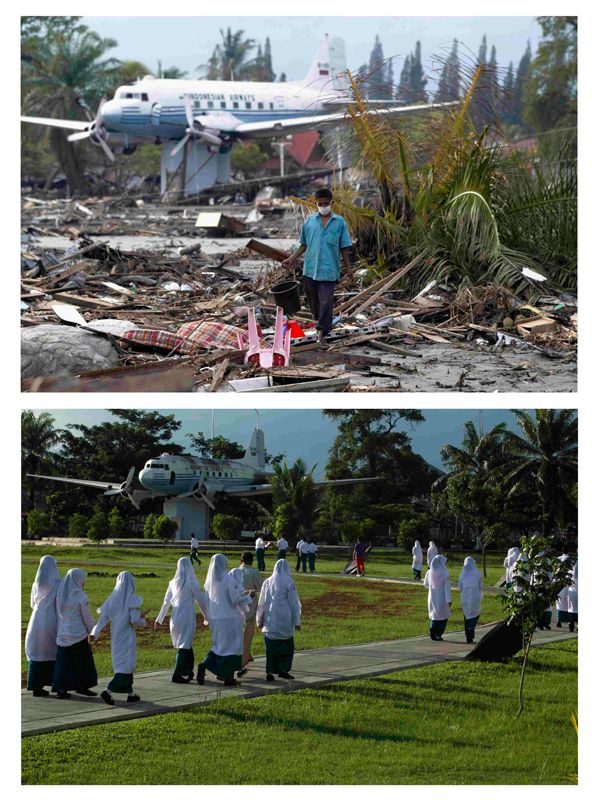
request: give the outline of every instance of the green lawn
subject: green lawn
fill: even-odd
[[[295,639],[298,650],[405,637],[425,634],[428,628],[427,594],[422,586],[363,582],[358,579],[314,578],[298,574],[296,581],[303,608],[303,625]],[[130,571],[135,575],[137,591],[143,596],[149,619],[154,619],[161,605],[168,581],[173,575],[178,554],[170,552],[141,551],[126,549],[100,548],[101,561],[122,561],[122,567],[85,567],[88,573],[85,589],[89,596],[92,614],[114,587],[116,575],[129,564],[158,563],[160,554],[164,564],[170,564],[170,568],[131,567]],[[150,628],[138,632],[138,672],[171,668],[174,655],[168,631],[165,627],[156,633]],[[22,563],[22,634],[23,642],[30,611],[29,603],[30,589],[37,568],[36,564]],[[73,565],[61,564],[63,558],[88,562],[98,553],[98,548],[50,548],[48,552],[57,557],[62,574]],[[95,650],[95,658],[99,676],[111,674],[109,630],[105,630]],[[502,606],[498,597],[486,595],[483,602],[481,624],[502,618]],[[194,647],[196,656],[200,658],[206,655],[210,646],[209,631],[200,623]],[[455,593],[449,629],[462,629],[463,625],[459,594]],[[256,634],[253,655],[261,655],[264,651],[262,636]],[[200,582],[205,581],[208,559],[202,556],[202,565],[197,571]],[[322,559],[318,563],[318,569],[333,564]],[[22,654],[23,678],[26,671],[26,661],[23,647]],[[44,551],[35,547],[35,557],[40,558]],[[24,558],[31,558],[31,550],[25,549]]]
[[[30,559],[39,559],[43,554],[48,553],[55,556],[58,560],[109,561],[128,563],[174,565],[179,557],[187,554],[186,550],[177,551],[159,548],[136,549],[105,546],[97,547],[46,547],[22,546],[23,557]],[[412,577],[412,555],[401,551],[374,551],[367,558],[366,566],[368,574],[386,577]],[[485,579],[486,585],[494,585],[504,574],[503,561],[506,553],[487,553],[487,575]],[[317,571],[322,572],[339,574],[347,562],[347,557],[323,555],[317,559]],[[481,569],[481,556],[473,552],[447,551],[448,564],[453,580],[457,580],[464,558],[468,555],[473,555]],[[271,567],[274,560],[274,551],[269,547],[266,551],[266,563]],[[212,553],[200,554],[205,568]],[[231,562],[239,560],[240,556],[239,552],[228,554]],[[223,552],[214,544],[213,552]]]
[[[197,709],[133,721],[114,723],[24,739],[22,745],[22,779],[24,784],[301,784],[571,784],[577,771],[577,738],[569,718],[577,709],[577,654],[576,641],[538,647],[531,652],[526,685],[526,708],[519,720],[514,719],[520,663],[518,657],[506,665],[455,662],[251,700],[225,699]]]

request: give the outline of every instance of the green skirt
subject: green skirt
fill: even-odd
[[[192,648],[186,649],[177,649],[174,672],[174,676],[187,678],[189,677],[193,678],[194,660],[194,653]]]
[[[27,689],[33,691],[42,689],[46,686],[51,686],[53,681],[53,677],[55,665],[55,661],[42,661],[44,662],[28,661],[27,685]]]
[[[294,638],[283,640],[275,639],[271,639],[264,635],[266,652],[266,673],[271,674],[276,674],[289,672],[292,666],[294,651]]]
[[[116,673],[108,685],[108,691],[116,693],[125,693],[129,694],[132,693],[133,685],[133,674]]]
[[[97,685],[98,679],[92,651],[87,638],[75,644],[67,647],[58,646],[52,685],[52,691],[65,691],[71,689],[88,689]]]
[[[210,650],[204,662],[205,667],[215,675],[226,680],[233,680],[235,671],[242,669],[242,655],[233,655],[221,656],[216,654]]]

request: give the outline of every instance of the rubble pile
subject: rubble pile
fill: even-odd
[[[353,276],[343,278],[336,288],[334,329],[324,349],[319,346],[313,321],[305,304],[283,322],[290,339],[289,358],[264,368],[257,358],[249,359],[248,320],[255,317],[261,349],[272,348],[277,310],[271,287],[295,277],[279,266],[296,242],[299,220],[289,204],[266,197],[256,204],[215,209],[153,206],[126,198],[77,201],[24,199],[21,251],[22,389],[29,391],[346,391],[417,390],[419,377],[450,352],[469,359],[471,366],[454,367],[451,383],[435,382],[440,389],[473,390],[470,380],[479,353],[511,351],[524,356],[511,370],[527,369],[527,381],[535,381],[542,367],[536,359],[575,361],[577,330],[576,298],[569,294],[543,296],[530,305],[500,286],[472,287],[459,291],[433,281],[415,295],[407,288],[420,263],[419,258],[366,285],[369,271],[358,264]],[[494,381],[489,373],[479,383],[490,388]]]

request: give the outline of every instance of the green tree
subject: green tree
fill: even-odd
[[[68,538],[86,538],[90,520],[86,515],[77,512],[71,516],[68,521]]]
[[[156,517],[153,528],[154,538],[158,539],[163,542],[164,546],[169,541],[170,541],[178,529],[178,524],[176,521],[169,518],[164,515],[160,515]]]
[[[157,78],[162,79],[183,79],[187,77],[188,73],[179,69],[180,68],[174,67],[162,68],[162,62],[158,60],[158,65]]]
[[[146,517],[144,525],[143,535],[145,539],[151,539],[156,538],[154,534],[154,528],[157,515],[153,513],[149,513]]]
[[[60,431],[54,428],[54,419],[50,413],[27,410],[21,413],[21,455],[22,485],[27,488],[28,496],[28,508],[33,509],[36,488],[37,484],[35,479],[27,478],[27,474],[38,474],[43,471],[52,471],[56,463],[56,456],[52,449],[60,443]]]
[[[118,508],[115,505],[111,510],[108,516],[108,522],[110,538],[122,538],[125,534],[124,520]]]
[[[458,52],[458,40],[454,38],[452,49],[450,53],[445,60],[443,66],[438,84],[438,88],[435,97],[435,102],[448,102],[458,100],[460,96],[461,75],[460,70],[460,64]]]
[[[117,70],[114,75],[115,84],[114,89],[123,84],[128,85],[133,84],[147,75],[152,75],[151,70],[142,62],[135,60],[128,60],[120,63]],[[162,77],[158,75],[157,77]]]
[[[446,492],[448,506],[454,514],[466,520],[469,525],[481,535],[482,543],[483,572],[486,577],[486,548],[493,540],[501,522],[502,503],[499,484],[495,479],[495,470],[504,463],[503,446],[506,434],[506,423],[500,423],[487,433],[479,432],[471,420],[465,423],[463,440],[460,448],[448,443],[441,447],[440,454],[442,461],[449,471],[434,483],[434,492]]]
[[[304,462],[299,457],[290,468],[286,463],[274,465],[274,473],[270,480],[272,487],[272,499],[274,511],[274,533],[278,535],[284,533],[287,538],[293,539],[312,530],[314,522],[317,503],[317,491],[313,485],[313,473],[315,466],[308,470]]]
[[[523,656],[518,693],[518,706],[517,717],[521,714],[523,707],[523,692],[526,669],[532,640],[536,629],[546,609],[552,605],[563,588],[572,583],[569,560],[549,559],[548,553],[553,543],[552,539],[536,536],[522,537],[520,545],[521,553],[513,579],[513,586],[502,595],[502,601],[509,616],[509,620],[521,627],[523,636]]]
[[[562,527],[576,518],[576,508],[572,506],[573,490],[578,478],[578,421],[576,411],[571,409],[537,409],[533,414],[523,410],[512,410],[522,431],[522,435],[508,430],[504,442],[508,460],[499,471],[500,478],[512,493],[523,491],[528,495],[535,493],[541,500],[543,528],[544,535],[553,535],[558,525]]]
[[[109,537],[109,524],[107,514],[101,510],[97,510],[88,521],[87,536],[91,541],[97,543],[98,549],[102,541]]]
[[[388,87],[388,68],[384,57],[382,44],[378,35],[376,35],[374,44],[370,55],[367,73],[366,86],[366,91],[368,99],[374,100],[379,99],[390,99],[392,95],[391,83]]]
[[[259,169],[268,159],[267,153],[263,152],[257,143],[253,142],[237,142],[233,144],[231,152],[232,165],[235,170],[239,170],[246,175],[250,175]]]
[[[27,530],[29,538],[39,538],[49,536],[51,525],[49,515],[45,512],[32,508],[27,515]]]
[[[207,65],[197,67],[198,70],[207,72],[206,77],[211,80],[221,80],[228,81],[250,79],[255,67],[255,59],[250,56],[257,46],[254,39],[244,37],[244,30],[238,30],[233,33],[229,26],[226,31],[220,30],[221,42],[217,44]]]
[[[230,514],[216,513],[211,521],[211,529],[218,540],[230,540],[238,538],[243,527],[243,521],[240,517]]]
[[[561,17],[539,17],[543,38],[538,47],[538,51],[529,68],[523,91],[523,120],[536,131],[545,131],[555,128],[576,127],[577,111],[577,17]]]
[[[426,538],[428,534],[430,525],[429,515],[422,513],[413,513],[412,515],[403,519],[400,523],[397,540],[399,545],[409,551],[416,539],[421,540]]]
[[[182,452],[183,448],[171,440],[181,424],[173,415],[165,415],[155,411],[130,410],[111,410],[112,420],[95,425],[74,424],[68,425],[61,435],[61,446],[57,465],[61,475],[93,480],[123,481],[132,465],[142,467],[146,461],[163,452],[168,452],[174,455]],[[99,501],[108,512],[113,506],[114,498],[98,498],[97,490],[68,485],[55,490],[51,496],[51,509],[55,525],[64,529],[70,516],[77,511],[91,515]],[[126,524],[139,513],[132,504],[123,498],[116,498],[116,502]]]
[[[83,97],[92,108],[97,107],[101,98],[114,86],[120,63],[117,59],[105,56],[117,44],[115,40],[101,37],[74,18],[64,24],[49,23],[43,18],[27,17],[22,29],[21,49],[23,114],[49,116],[67,119],[85,119],[79,100]],[[52,127],[49,137],[53,153],[68,182],[71,192],[80,193],[86,190],[84,174],[85,158],[81,144],[74,145],[66,140],[69,131]]]

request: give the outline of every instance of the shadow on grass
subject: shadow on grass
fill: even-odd
[[[352,730],[347,727],[341,727],[308,721],[304,719],[289,719],[266,714],[243,713],[227,708],[219,708],[212,706],[209,710],[210,714],[228,719],[235,722],[256,723],[263,723],[268,726],[274,725],[282,727],[289,731],[295,730],[342,737],[348,739],[381,742],[406,743],[414,743],[426,745],[434,745],[438,742],[434,739],[428,739],[406,734],[394,734],[381,732],[359,731]],[[451,739],[451,745],[464,748],[471,747],[478,749],[491,750],[494,745],[485,745],[476,740],[461,740]]]

